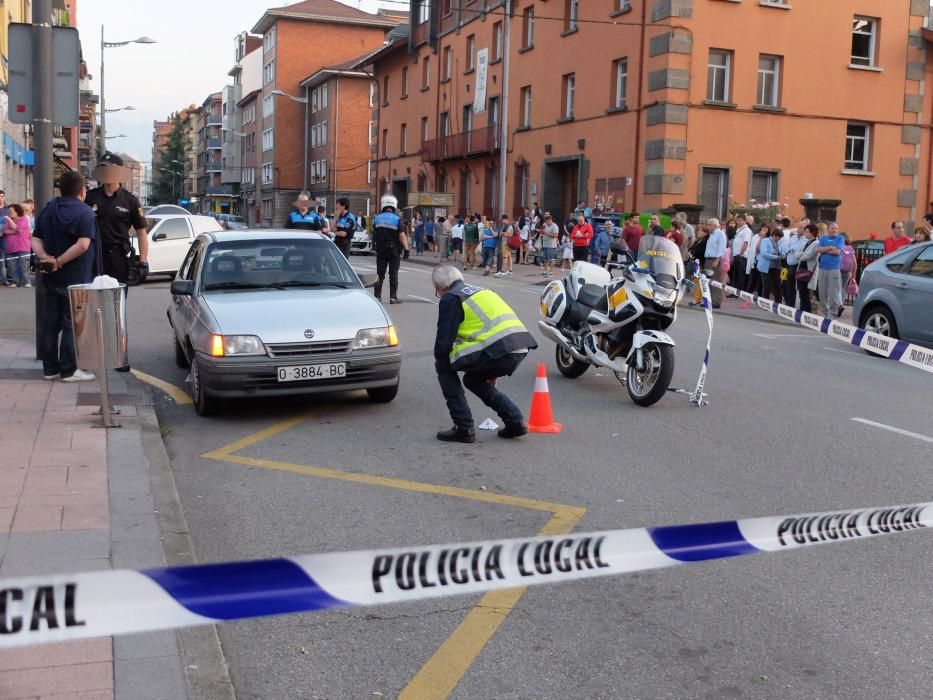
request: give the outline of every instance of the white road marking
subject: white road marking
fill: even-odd
[[[415,295],[409,294],[408,293],[407,297],[413,299],[424,302],[428,303],[435,304],[435,305],[439,303],[436,299],[431,299]]]
[[[933,437],[927,436],[898,428],[859,417],[854,417],[850,420],[875,427],[891,432],[920,440],[929,443],[933,443]]]
[[[826,346],[822,346],[824,350],[843,354],[863,356],[862,352],[851,350],[847,350],[839,348],[834,348]]]

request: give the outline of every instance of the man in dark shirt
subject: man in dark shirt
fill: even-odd
[[[148,245],[147,226],[138,198],[119,184],[129,179],[129,172],[120,156],[107,151],[101,156],[94,174],[101,186],[87,192],[85,202],[95,213],[100,234],[99,247],[102,271],[122,283],[128,282],[133,261],[133,250],[130,238],[130,229],[135,229],[139,250],[139,273],[142,278],[148,271]]]
[[[637,217],[633,215],[628,220],[622,230],[622,238],[634,256],[637,256],[638,251],[641,239],[643,235],[643,229],[637,222]]]
[[[66,382],[88,381],[96,378],[94,374],[77,369],[68,285],[91,283],[94,274],[95,250],[92,244],[96,236],[95,214],[83,201],[85,197],[85,180],[79,172],[70,171],[61,175],[59,187],[62,195],[48,204],[38,218],[32,240],[32,248],[39,262],[40,277],[38,283],[44,285],[43,308],[39,333],[40,358],[43,364],[43,375],[46,380],[61,379]]]

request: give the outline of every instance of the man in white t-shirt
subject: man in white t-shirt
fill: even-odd
[[[732,260],[730,269],[732,274],[732,285],[740,290],[745,290],[747,258],[747,254],[752,235],[751,229],[746,219],[740,217],[739,220],[740,225],[736,232],[732,242]],[[737,298],[736,294],[730,294],[730,298]]]
[[[558,247],[559,229],[549,212],[544,216],[544,223],[542,231],[542,257],[544,270],[542,274],[545,276],[553,276],[552,264],[557,255]]]
[[[453,251],[453,259],[454,263],[458,263],[463,251],[464,227],[464,223],[463,219],[458,219],[456,223],[451,228],[451,244]]]

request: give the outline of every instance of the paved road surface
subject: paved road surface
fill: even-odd
[[[370,405],[364,395],[237,403],[224,416],[201,420],[190,407],[158,399],[163,428],[198,557],[204,561],[535,534],[553,515],[545,510],[370,484],[366,475],[465,488],[586,509],[576,530],[645,526],[930,500],[933,489],[929,443],[853,421],[856,416],[933,437],[929,375],[864,354],[828,338],[794,327],[719,317],[708,384],[712,405],[701,411],[673,394],[651,409],[637,408],[610,374],[591,370],[578,380],[566,380],[554,371],[553,347],[545,342],[503,387],[525,408],[530,402],[536,362],[547,361],[554,406],[565,432],[508,442],[482,432],[475,446],[440,444],[433,433],[450,425],[433,373],[431,351],[436,314],[427,266],[405,264],[402,273],[402,305],[389,307],[403,342],[402,390],[392,405]],[[923,533],[530,590],[509,610],[473,611],[477,597],[228,624],[219,629],[239,697],[395,697],[416,677],[412,697],[450,686],[456,698],[625,697],[760,697],[925,696],[929,691],[928,657],[933,601],[927,577],[933,538]],[[186,373],[174,367],[165,312],[168,282],[153,282],[131,291],[131,357],[134,367],[183,387]],[[701,314],[685,312],[671,331],[678,343],[675,383],[692,388],[705,344],[706,322]],[[499,291],[532,329],[536,326],[538,288],[523,280],[478,279]],[[203,455],[263,430],[267,431],[207,460]],[[372,259],[353,258],[363,272],[374,268]],[[492,413],[473,400],[478,422]],[[258,460],[253,467],[235,462],[243,455]],[[457,631],[469,615],[470,630]]]

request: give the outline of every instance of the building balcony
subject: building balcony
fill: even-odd
[[[211,149],[217,149],[222,148],[223,143],[223,139],[218,137],[213,138],[207,138],[207,147]]]
[[[235,186],[231,184],[221,184],[219,185],[207,185],[204,191],[206,195],[213,196],[236,196]]]
[[[499,147],[499,126],[489,126],[426,141],[421,150],[421,157],[423,162],[436,162],[451,159],[470,157],[484,155],[494,151]]]
[[[209,114],[206,119],[206,126],[222,126],[222,116],[220,115]]]

